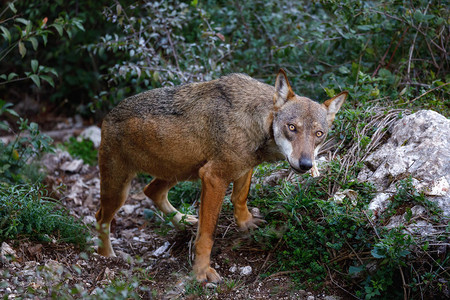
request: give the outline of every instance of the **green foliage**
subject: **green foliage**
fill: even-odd
[[[55,201],[45,196],[44,188],[34,185],[14,185],[10,186],[3,184],[0,187],[0,240],[16,239],[26,237],[40,241],[49,242],[54,239],[60,242],[69,242],[84,246],[88,235],[88,231],[86,227],[79,222],[75,221],[73,217]]]
[[[94,43],[85,47],[93,55],[103,55],[107,53],[115,58],[114,64],[110,64],[103,77],[109,88],[99,93],[97,100],[93,105],[93,109],[101,108],[103,104],[108,108],[114,105],[124,97],[145,90],[163,85],[172,85],[194,81],[209,80],[219,76],[228,64],[224,58],[230,54],[230,46],[225,42],[225,38],[208,21],[207,13],[200,8],[177,1],[155,1],[143,3],[136,3],[126,6],[116,1],[115,5],[106,8],[104,13],[107,21],[118,25],[116,30],[113,34],[109,33],[101,37]]]
[[[192,204],[200,199],[201,187],[200,181],[183,181],[185,182],[180,182],[175,185],[169,192],[168,197],[173,205],[180,207],[191,206]]]
[[[103,299],[137,299],[148,298],[152,299],[156,297],[156,294],[152,292],[144,282],[148,281],[145,274],[137,268],[133,269],[134,274],[129,270],[125,270],[112,278],[108,278],[108,284],[100,285],[93,290],[84,289],[81,285],[70,280],[65,279],[72,278],[70,270],[61,265],[61,269],[55,270],[50,267],[38,267],[36,275],[41,281],[41,285],[36,288],[19,287],[17,291],[23,298],[46,298],[67,300],[76,299],[86,299],[90,300]],[[0,278],[10,281],[16,275],[3,272]],[[72,265],[73,269],[81,271],[77,265]],[[60,278],[65,280],[55,280]],[[4,297],[8,297],[7,293]]]
[[[68,141],[63,144],[67,147],[67,151],[74,157],[81,159],[87,164],[92,165],[96,165],[97,161],[98,151],[96,150],[92,141],[87,139],[78,139],[72,136]]]
[[[52,151],[53,147],[51,146],[52,140],[48,136],[41,134],[37,124],[21,118],[17,121],[20,131],[16,135],[15,139],[6,145],[0,139],[0,176],[2,182],[17,183],[24,183],[28,181],[37,181],[41,177],[37,171],[38,167],[30,163],[32,159],[34,159],[44,152]],[[3,113],[7,113],[19,117],[13,110],[9,108],[11,105],[0,100],[0,117]],[[1,129],[8,129],[7,123],[0,123]]]
[[[369,299],[376,298],[390,299],[403,297],[404,290],[400,287],[405,283],[405,288],[412,291],[421,288],[421,295],[432,295],[439,284],[439,280],[444,280],[448,276],[441,272],[443,262],[425,254],[429,249],[429,243],[416,239],[402,227],[385,229],[387,219],[383,218],[375,219],[368,213],[367,206],[373,196],[374,187],[359,182],[353,177],[342,179],[338,162],[332,162],[323,177],[314,178],[304,175],[298,184],[282,181],[279,186],[269,187],[256,184],[251,194],[251,204],[260,208],[268,223],[256,232],[254,238],[260,246],[277,254],[277,264],[271,271],[295,271],[293,278],[303,285],[318,287],[331,278],[340,277],[340,283],[356,293],[356,297]],[[409,178],[400,182],[396,193],[392,196],[390,205],[387,209],[387,216],[394,214],[396,209],[419,204],[425,207],[429,216],[436,212],[436,207],[415,190]],[[329,198],[328,188],[335,180],[342,180],[340,189],[351,189],[358,193],[356,201],[346,197],[341,204]],[[425,287],[416,278],[415,271],[426,267],[431,266],[429,285]],[[267,171],[268,165],[255,170],[255,177],[259,178]]]
[[[0,29],[2,33],[2,42],[0,45],[0,61],[3,65],[0,69],[0,85],[4,85],[23,80],[30,79],[39,89],[43,80],[55,88],[54,77],[59,75],[54,68],[48,67],[41,64],[30,53],[37,52],[40,44],[46,46],[49,40],[49,36],[56,33],[61,38],[65,31],[70,38],[76,29],[84,30],[80,20],[75,18],[71,19],[66,16],[59,17],[48,23],[48,17],[37,19],[29,19],[15,6],[16,0],[9,3],[0,14]]]

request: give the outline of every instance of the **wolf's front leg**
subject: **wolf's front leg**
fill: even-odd
[[[218,282],[222,279],[219,274],[210,266],[210,257],[212,248],[214,241],[214,232],[220,212],[224,196],[229,183],[225,180],[215,175],[210,165],[208,164],[201,168],[199,172],[202,183],[202,189],[199,216],[198,230],[195,245],[195,251],[196,255],[193,269],[197,280],[201,282],[205,281],[214,282]]]
[[[260,224],[265,223],[265,220],[258,218],[250,213],[247,206],[247,199],[250,187],[252,174],[252,170],[233,182],[233,189],[231,199],[234,206],[234,216],[237,224],[241,230],[256,229]]]

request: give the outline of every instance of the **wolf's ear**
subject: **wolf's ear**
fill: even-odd
[[[276,92],[274,96],[274,106],[277,110],[278,109],[283,105],[291,98],[295,95],[290,85],[285,72],[282,68],[280,70],[276,78],[275,87]]]
[[[327,100],[323,103],[323,105],[327,110],[327,121],[330,128],[331,126],[333,121],[334,121],[336,113],[337,113],[344,102],[348,95],[348,91],[344,91],[332,98]]]

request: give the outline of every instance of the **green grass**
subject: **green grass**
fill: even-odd
[[[85,247],[88,236],[88,229],[80,221],[69,215],[69,212],[59,203],[55,200],[45,196],[47,191],[38,185],[0,185],[0,239],[3,240],[17,239],[25,237],[39,241],[48,242],[52,241],[73,243]]]

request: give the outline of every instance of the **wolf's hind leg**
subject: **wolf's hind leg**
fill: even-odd
[[[96,217],[98,225],[99,236],[101,243],[98,248],[98,253],[106,257],[115,256],[110,239],[110,225],[116,213],[124,203],[127,197],[131,180],[134,176],[134,173],[130,172],[122,166],[118,165],[118,160],[112,160],[112,159],[103,164],[101,160],[99,164],[100,169],[101,187],[100,204],[100,208],[96,214]]]
[[[172,206],[168,199],[168,193],[170,189],[176,184],[176,181],[167,181],[155,178],[144,188],[145,195],[151,199],[157,207],[157,208],[163,212],[166,216],[174,214],[172,218],[172,222],[176,225],[180,225],[182,223],[187,223],[193,225],[197,223],[198,219],[194,216],[180,213],[177,209]]]
[[[252,170],[233,182],[233,189],[231,199],[234,206],[234,216],[237,224],[241,230],[255,229],[261,224],[265,222],[263,219],[257,218],[260,216],[253,216],[249,211],[247,205],[247,198],[250,187],[252,174]]]

